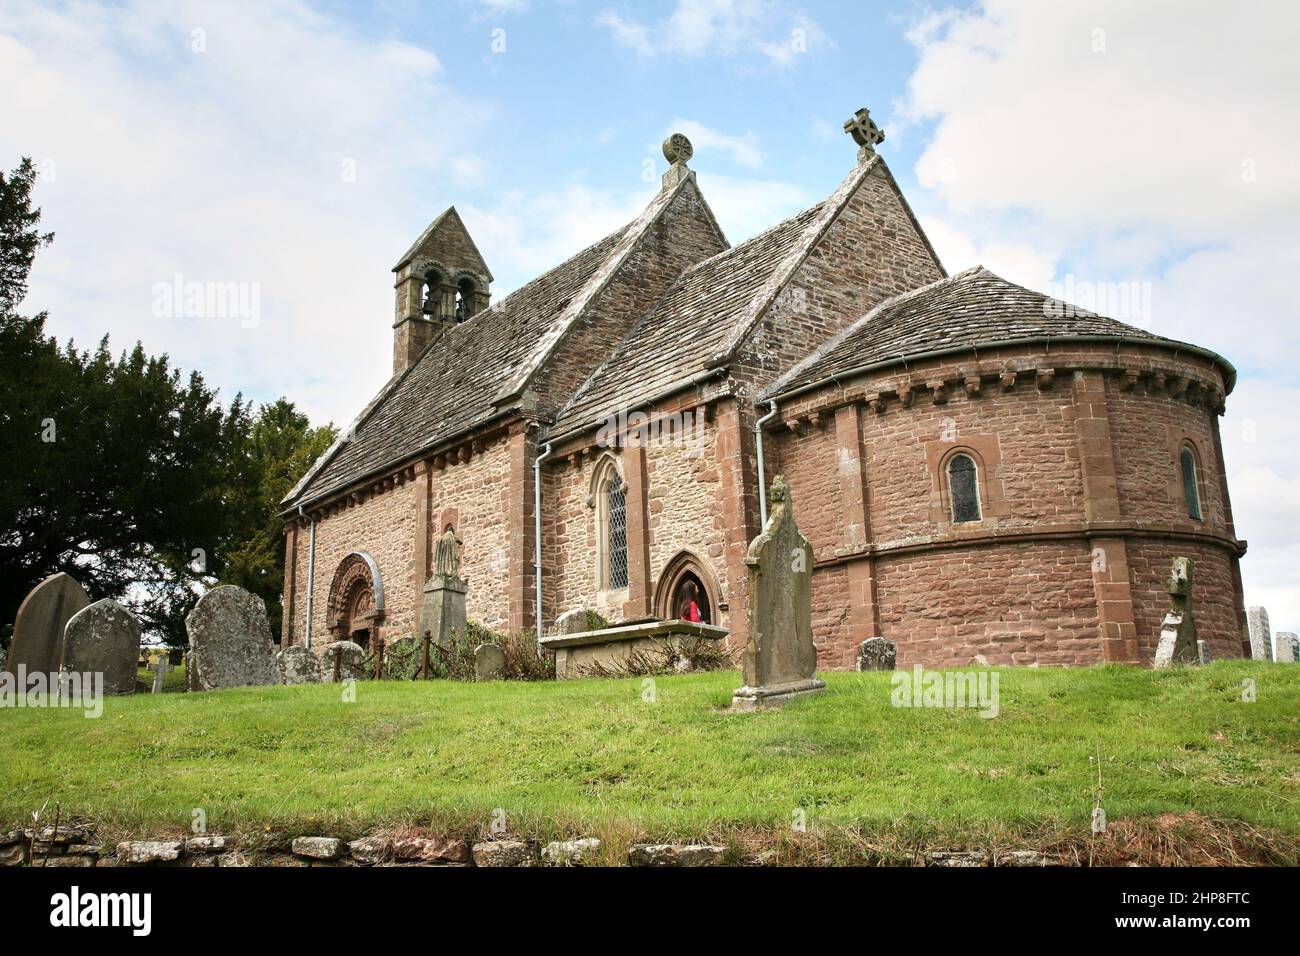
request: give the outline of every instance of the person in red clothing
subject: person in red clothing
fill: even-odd
[[[703,621],[698,602],[698,590],[694,581],[688,580],[682,585],[682,597],[679,607],[679,619],[690,622],[702,623]]]

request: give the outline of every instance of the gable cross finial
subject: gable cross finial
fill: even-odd
[[[859,153],[861,159],[875,153],[875,147],[885,139],[884,131],[870,118],[869,110],[865,107],[856,111],[853,117],[845,121],[843,130],[851,135],[860,148]]]

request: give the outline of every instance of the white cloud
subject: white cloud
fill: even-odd
[[[762,165],[763,159],[755,134],[748,130],[742,135],[730,135],[714,130],[695,120],[676,118],[665,128],[665,136],[674,132],[683,133],[690,139],[696,154],[708,156],[714,151],[727,155],[738,165],[754,168]]]
[[[109,9],[87,4],[62,10],[0,4],[0,95],[5,98],[0,157],[7,169],[28,153],[53,172],[38,184],[36,198],[57,241],[38,257],[26,308],[51,310],[50,331],[89,346],[107,332],[118,351],[141,339],[151,352],[167,351],[184,368],[197,368],[229,398],[237,388],[267,399],[286,392],[316,419],[347,420],[377,389],[389,365],[390,266],[424,222],[412,215],[410,195],[432,182],[451,186],[476,176],[475,124],[491,122],[491,111],[443,85],[437,55],[414,45],[352,38],[331,20],[302,5],[236,7],[191,2],[161,9],[142,2]],[[152,288],[180,274],[188,281],[256,283],[261,319],[251,328],[234,319],[154,318]],[[455,156],[441,130],[454,125],[461,134]]]
[[[1300,434],[1293,412],[1300,395],[1289,383],[1300,356],[1300,334],[1292,279],[1300,270],[1300,242],[1293,225],[1300,216],[1300,125],[1294,122],[1294,100],[1300,89],[1300,8],[1290,4],[1232,6],[1098,0],[1087,4],[989,0],[976,10],[939,12],[920,21],[910,34],[920,57],[897,115],[932,133],[915,171],[936,202],[922,214],[950,270],[978,257],[1011,280],[1040,287],[1049,270],[1087,281],[1150,283],[1152,308],[1148,329],[1215,349],[1237,364],[1242,374],[1222,424],[1238,534],[1252,542],[1242,567],[1248,602],[1268,604],[1276,628],[1300,631],[1300,599],[1293,569],[1300,565],[1300,540],[1288,532],[1300,522],[1300,481],[1295,477]],[[1257,423],[1254,442],[1240,440],[1247,420]]]
[[[595,22],[608,29],[616,43],[645,58],[662,55],[696,58],[711,55],[734,57],[756,54],[772,65],[782,68],[792,66],[800,56],[829,41],[818,24],[802,12],[792,12],[771,0],[678,0],[669,16],[653,23],[641,22],[611,10],[604,10]]]

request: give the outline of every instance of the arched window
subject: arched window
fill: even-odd
[[[978,476],[976,464],[970,456],[965,454],[956,454],[949,460],[947,467],[947,473],[952,519],[954,523],[974,522],[981,520],[981,506],[979,497]]]
[[[458,323],[467,320],[473,313],[473,306],[475,287],[473,280],[467,277],[463,277],[458,281],[455,298],[455,318]]]
[[[612,456],[606,456],[597,466],[593,477],[592,502],[597,512],[598,586],[600,590],[615,590],[628,587],[626,486]]]
[[[1180,454],[1180,468],[1183,491],[1188,516],[1197,521],[1202,520],[1202,513],[1199,495],[1197,466],[1194,451],[1189,447],[1185,445]]]
[[[441,288],[444,283],[443,276],[436,270],[431,270],[425,274],[424,290],[424,300],[422,306],[423,312],[436,318],[440,316],[442,311],[441,302]]]

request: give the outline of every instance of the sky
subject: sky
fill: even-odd
[[[90,347],[106,333],[115,352],[140,341],[234,397],[292,399],[316,421],[348,422],[391,374],[392,264],[444,208],[455,203],[494,275],[494,300],[636,216],[660,185],[663,137],[680,130],[693,141],[698,182],[733,244],[830,194],[856,160],[842,122],[864,105],[887,134],[881,149],[951,274],[974,265],[1150,330],[1217,350],[1240,370],[1221,425],[1238,534],[1251,544],[1242,565],[1247,603],[1267,606],[1275,629],[1300,631],[1300,426],[1300,322],[1290,282],[1300,271],[1300,122],[1300,5],[1292,3],[1129,2],[778,2],[774,0],[448,0],[438,3],[218,2],[0,3],[0,167],[29,154],[40,169],[36,198],[57,241],[37,258],[25,311],[49,310],[48,332]],[[187,296],[193,286],[231,292],[225,304]]]

